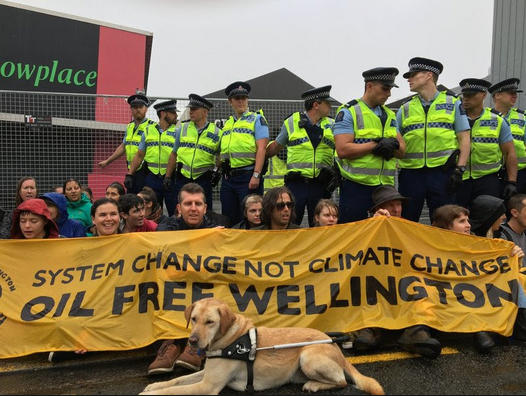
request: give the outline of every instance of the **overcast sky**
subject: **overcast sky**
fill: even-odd
[[[489,74],[491,62],[493,10],[493,0],[209,0],[18,0],[13,2],[146,31],[153,33],[153,46],[147,94],[151,96],[185,98],[190,93],[207,94],[223,88],[234,81],[251,79],[284,67],[314,86],[333,85],[332,96],[341,102],[360,97],[363,92],[362,71],[379,66],[394,66],[401,71],[396,81],[401,89],[393,89],[391,101],[410,95],[407,82],[401,75],[408,70],[407,64],[410,58],[420,56],[436,59],[444,64],[444,70],[438,82],[452,89],[457,86],[461,79],[469,77],[482,78]]]

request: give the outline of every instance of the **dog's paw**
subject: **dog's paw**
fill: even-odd
[[[307,381],[303,386],[302,390],[305,392],[310,392],[314,393],[320,390],[321,389],[320,385],[322,385],[322,384],[316,381]]]
[[[164,387],[163,382],[157,382],[149,385],[144,389],[142,394],[146,392],[149,392],[161,389],[165,388]]]

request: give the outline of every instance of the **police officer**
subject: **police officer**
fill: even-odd
[[[362,73],[365,83],[365,90],[361,99],[353,100],[341,106],[338,110],[333,130],[336,148],[337,162],[342,178],[340,193],[340,223],[345,223],[361,220],[368,217],[368,211],[373,205],[372,195],[375,189],[381,185],[394,185],[394,179],[396,171],[396,161],[395,157],[400,158],[404,155],[405,145],[401,136],[396,129],[396,117],[394,112],[384,105],[390,96],[393,87],[398,87],[395,83],[395,79],[399,72],[395,67],[378,67],[366,71]]]
[[[332,131],[334,120],[328,117],[331,111],[330,92],[332,86],[329,85],[311,89],[300,95],[305,102],[305,111],[294,113],[284,121],[282,128],[275,141],[267,147],[267,157],[274,157],[287,145],[287,172],[284,179],[286,185],[292,193],[295,199],[295,223],[299,226],[302,222],[306,206],[308,213],[308,221],[311,228],[314,224],[314,210],[319,200],[324,198],[328,199],[332,195],[326,188],[332,178],[332,169],[334,158],[334,139]]]
[[[135,172],[144,160],[146,171],[145,185],[153,189],[156,195],[157,200],[161,208],[165,202],[169,216],[173,216],[177,204],[175,192],[164,189],[163,181],[165,177],[168,163],[175,141],[175,125],[177,122],[177,113],[176,100],[170,100],[153,105],[159,118],[159,124],[151,125],[143,135],[136,153],[124,182],[131,184],[135,176]]]
[[[465,108],[471,129],[471,153],[468,159],[466,168],[463,174],[463,182],[456,194],[456,203],[469,209],[474,199],[481,195],[489,195],[499,198],[502,190],[501,183],[498,175],[504,158],[506,166],[507,180],[503,195],[504,200],[509,199],[516,191],[517,159],[510,129],[508,124],[500,115],[499,111],[484,107],[484,101],[491,83],[485,80],[473,78],[467,78],[460,82],[463,108]]]
[[[221,143],[221,167],[223,175],[220,192],[220,199],[222,207],[222,213],[230,218],[232,224],[236,224],[242,220],[241,203],[245,196],[254,193],[262,195],[263,189],[263,183],[261,176],[265,160],[266,150],[269,139],[269,131],[267,121],[261,113],[249,111],[248,106],[249,93],[252,89],[248,83],[238,81],[229,85],[225,90],[228,100],[234,111],[234,115],[227,120],[223,128]]]
[[[126,154],[127,165],[129,170],[133,159],[138,150],[142,137],[150,126],[156,125],[156,123],[146,117],[147,110],[150,105],[150,101],[144,94],[135,94],[128,97],[127,101],[131,109],[133,120],[127,126],[126,132],[122,143],[109,158],[103,161],[99,162],[99,167],[104,168],[108,165],[122,156]],[[133,193],[138,193],[144,187],[145,170],[140,163],[136,170],[132,183],[128,182],[127,191]]]
[[[434,210],[442,205],[454,203],[456,192],[462,183],[463,175],[470,149],[469,123],[460,100],[450,91],[439,92],[437,88],[438,76],[443,72],[443,66],[440,62],[426,58],[416,57],[409,60],[409,71],[402,76],[408,79],[410,91],[418,93],[404,103],[397,113],[397,126],[406,144],[405,157],[399,160],[399,190],[402,195],[411,198],[404,209],[404,217],[413,221],[419,222],[425,199],[429,208],[429,214],[431,218]]]
[[[175,170],[175,197],[184,185],[191,182],[199,184],[204,190],[207,205],[212,210],[213,198],[213,187],[217,182],[215,175],[219,175],[216,169],[219,162],[221,130],[215,124],[208,121],[208,116],[213,104],[206,99],[196,94],[189,94],[190,120],[182,123],[176,131],[176,139],[169,161],[166,175],[164,181],[165,186],[168,190],[172,190],[172,176]]]
[[[493,85],[489,88],[489,92],[493,99],[495,105],[494,108],[501,113],[510,126],[516,153],[518,163],[517,184],[518,193],[526,193],[526,160],[525,135],[526,127],[524,110],[518,109],[514,107],[517,99],[517,93],[524,92],[519,89],[520,80],[517,78],[509,78]]]

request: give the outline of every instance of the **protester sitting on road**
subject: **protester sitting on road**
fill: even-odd
[[[145,186],[137,195],[143,199],[146,218],[148,220],[153,221],[158,224],[159,224],[168,219],[168,217],[163,213],[163,209],[158,203],[156,195],[152,188]]]
[[[468,234],[474,233],[475,235],[493,239],[495,232],[498,232],[500,224],[505,217],[505,213],[504,200],[488,195],[482,195],[474,198],[471,208],[471,212],[467,209],[461,206],[455,205],[445,205],[436,209],[433,214],[432,225],[441,228],[450,230],[461,233]],[[474,343],[477,350],[482,353],[487,353],[495,344],[494,335],[486,331],[474,332]],[[526,307],[526,297],[521,287],[520,293],[522,298],[519,297],[519,307]],[[512,252],[512,256],[517,255],[521,259],[524,255],[522,249],[516,245]]]
[[[191,230],[209,228],[214,228],[216,225],[208,219],[205,214],[207,209],[205,191],[201,186],[195,183],[188,183],[183,186],[179,192],[178,199],[177,212],[180,213],[180,217],[171,216],[163,231],[172,230]],[[176,365],[196,372],[201,370],[205,357],[204,352],[196,349],[188,344],[188,338],[177,340],[165,340],[158,350],[156,359],[150,365],[148,369],[148,375],[154,375],[168,373],[173,371]],[[159,225],[158,230],[159,232],[162,225]]]
[[[121,216],[124,220],[124,224],[121,229],[122,233],[139,232],[151,232],[157,230],[158,224],[153,221],[146,219],[143,199],[135,194],[129,193],[120,197],[119,204],[121,212]]]
[[[206,216],[207,206],[204,193],[204,189],[196,183],[187,183],[180,189],[178,197],[178,203],[176,209],[176,213],[165,222],[158,226],[157,231],[170,231],[209,228],[213,228],[218,225]]]
[[[262,201],[262,214],[261,212],[262,225],[254,228],[254,230],[274,230],[297,229],[301,228],[300,226],[294,223],[295,217],[294,207],[295,203],[292,192],[285,186],[271,188],[265,194]]]
[[[394,186],[388,185],[381,185],[374,190],[372,197],[374,205],[369,211],[369,214],[375,216],[380,216],[380,215],[388,217],[392,216],[401,218],[403,203],[409,201],[410,199],[401,195]]]
[[[58,225],[61,238],[62,237],[68,238],[81,237],[85,237],[86,235],[85,227],[78,221],[69,218],[67,210],[67,200],[63,194],[53,192],[41,195],[40,197],[46,204],[52,216],[53,221]]]
[[[23,202],[38,197],[38,191],[36,182],[35,178],[31,177],[24,177],[18,181],[15,196],[15,208],[19,206]],[[3,220],[0,227],[0,239],[9,239],[11,236],[11,230],[12,226],[14,209],[10,211],[5,213]]]
[[[316,206],[314,210],[314,227],[323,226],[328,226],[337,224],[339,219],[339,207],[335,202],[330,199],[320,199]]]
[[[68,200],[67,207],[69,217],[82,223],[84,227],[89,227],[91,224],[91,208],[92,204],[86,194],[82,192],[82,185],[77,179],[69,178],[64,183],[64,194]]]
[[[233,226],[232,229],[251,229],[257,227],[261,225],[261,220],[262,202],[263,198],[258,194],[250,194],[245,197],[242,201],[241,205],[244,217],[242,221]]]
[[[90,187],[88,186],[83,185],[81,189],[83,193],[85,193],[88,197],[90,202],[93,203],[93,193]]]
[[[415,325],[403,330],[403,332],[397,341],[400,346],[409,352],[418,354],[427,359],[435,359],[440,356],[442,348],[440,342],[436,339],[431,337],[430,328],[424,325]],[[374,216],[398,217],[402,218],[402,203],[409,200],[398,192],[395,187],[388,185],[381,185],[374,190],[372,196],[374,205],[369,211],[370,214],[374,213]],[[385,330],[380,328],[365,328],[358,331],[356,337],[353,341],[353,349],[359,352],[375,349],[381,344]],[[389,332],[394,333],[395,331]]]
[[[502,225],[500,231],[500,238],[513,242],[524,250],[526,252],[526,194],[518,194],[511,197],[507,206],[509,217],[508,222]],[[517,340],[526,341],[526,308],[519,307],[517,318],[514,326],[513,337]],[[526,268],[525,263],[523,258],[521,265],[521,276],[525,276],[524,272]]]
[[[111,198],[118,202],[119,202],[120,197],[126,193],[124,185],[122,183],[115,181],[110,184],[106,189],[106,194],[105,194],[107,198]]]
[[[102,198],[95,201],[91,209],[91,214],[93,226],[89,228],[88,236],[107,236],[121,233],[120,232],[120,211],[118,203],[114,199],[108,198]]]
[[[53,220],[50,212],[45,202],[40,199],[31,199],[21,203],[15,210],[13,216],[13,223],[11,231],[11,239],[48,239],[59,238],[59,230],[57,225]]]

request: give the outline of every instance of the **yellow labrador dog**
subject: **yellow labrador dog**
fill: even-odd
[[[256,392],[290,383],[302,383],[304,391],[312,392],[346,387],[348,379],[360,389],[374,395],[384,395],[383,387],[374,379],[360,374],[345,358],[338,345],[334,344],[329,336],[317,330],[308,328],[257,328],[256,345],[249,343],[255,356],[253,368],[249,371],[246,361],[231,359],[224,356],[233,353],[231,346],[238,347],[236,340],[250,332],[254,334],[254,326],[252,320],[233,312],[226,303],[214,298],[208,298],[196,302],[185,309],[185,316],[188,322],[192,324],[192,331],[189,340],[190,344],[207,351],[207,360],[203,370],[189,375],[179,377],[170,381],[154,383],[147,386],[142,394],[161,395],[208,395],[217,394],[226,386],[238,391],[244,391],[247,387],[248,372],[252,371],[253,375],[253,387]],[[273,346],[291,343],[316,342],[328,342],[275,350]],[[248,349],[241,348],[242,352],[248,352]]]

